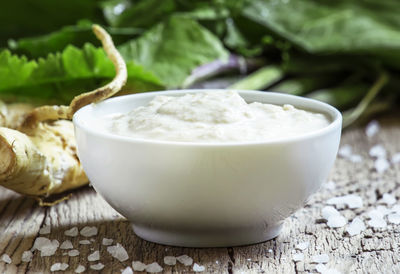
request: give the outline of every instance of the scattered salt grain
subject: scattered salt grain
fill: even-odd
[[[336,186],[335,182],[331,181],[326,182],[323,186],[327,189],[329,190],[333,190],[337,187]]]
[[[68,256],[73,257],[78,256],[80,253],[78,250],[74,249],[72,251],[71,249],[68,253]]]
[[[350,145],[344,145],[339,149],[338,154],[339,156],[343,158],[347,158],[351,156],[352,154],[352,149]]]
[[[391,212],[399,213],[400,215],[400,205],[398,204],[394,205],[391,209]]]
[[[309,242],[302,242],[296,245],[296,249],[300,250],[304,250],[308,248],[309,246]]]
[[[52,265],[50,269],[50,271],[54,272],[57,271],[65,271],[69,266],[68,264],[64,263],[56,263]]]
[[[175,265],[176,263],[176,257],[172,256],[165,256],[164,259],[164,263],[167,265]]]
[[[329,217],[337,215],[340,215],[340,212],[335,209],[334,207],[330,206],[325,206],[324,208],[323,206],[321,213],[322,213],[322,217],[327,220],[328,220]]]
[[[304,254],[302,253],[296,253],[292,255],[292,257],[293,261],[297,262],[305,260],[304,259]]]
[[[107,250],[111,255],[112,256],[117,259],[121,262],[125,261],[130,258],[129,257],[124,247],[117,243],[116,245],[107,247]]]
[[[382,213],[383,216],[387,215],[392,212],[391,211],[390,209],[389,209],[385,206],[379,205],[381,206],[377,206],[376,210],[377,210]]]
[[[368,123],[365,130],[365,135],[366,133],[367,137],[372,137],[378,133],[380,129],[380,126],[378,122],[379,121],[373,120],[372,121]]]
[[[132,263],[132,267],[134,271],[144,271],[146,267],[146,264],[143,263],[139,261],[133,261]]]
[[[201,266],[196,263],[193,265],[193,271],[196,272],[201,272],[205,271],[205,267],[203,266]]]
[[[78,244],[84,245],[88,245],[92,243],[88,240],[82,240],[78,242],[80,243]]]
[[[193,259],[187,255],[180,255],[182,256],[178,256],[177,259],[179,262],[186,266],[189,266],[193,264]]]
[[[350,209],[360,208],[363,206],[363,202],[360,196],[355,195],[353,194],[349,194],[351,195],[346,195],[338,197],[334,197],[327,200],[327,204],[332,205],[338,205],[343,204],[347,205]]]
[[[9,264],[13,263],[12,262],[12,261],[8,254],[4,254],[1,256],[1,260],[6,263]]]
[[[90,265],[90,267],[91,269],[96,270],[100,270],[104,268],[104,265],[101,263],[96,263],[98,264]]]
[[[393,224],[400,224],[400,214],[395,213],[393,214],[388,215],[388,221]]]
[[[132,268],[128,266],[129,267],[127,267],[121,271],[121,274],[133,274],[133,272]]]
[[[386,221],[382,218],[376,217],[377,218],[372,218],[368,221],[368,225],[374,228],[385,228],[387,225]]]
[[[100,254],[98,250],[94,252],[88,256],[88,261],[98,261],[100,258]]]
[[[24,262],[30,262],[32,260],[33,254],[32,252],[28,250],[29,251],[24,251],[21,257],[21,261]]]
[[[333,215],[335,216],[330,216],[327,220],[327,225],[332,228],[339,228],[345,226],[347,223],[347,219],[341,215]]]
[[[72,241],[67,240],[63,242],[60,246],[61,249],[72,249],[73,247],[73,246],[71,242]]]
[[[349,159],[351,162],[355,163],[359,163],[363,161],[363,160],[362,156],[355,154],[354,154],[350,156]]]
[[[102,243],[102,245],[107,246],[111,245],[113,243],[113,239],[103,238]]]
[[[56,240],[52,240],[52,241],[47,238],[43,237],[37,237],[35,241],[33,246],[33,250],[37,249],[37,250],[41,251],[41,256],[50,256],[54,255],[59,246],[59,242]]]
[[[315,263],[323,264],[328,263],[329,259],[329,256],[326,254],[321,254],[317,255],[314,255],[312,258],[312,262]]]
[[[388,193],[385,193],[384,195],[383,193],[382,202],[388,205],[392,205],[396,203],[396,198],[392,195]]]
[[[98,231],[99,230],[95,227],[93,227],[85,226],[85,227],[81,229],[80,234],[85,237],[89,237],[97,235]]]
[[[153,262],[155,263],[152,263],[146,266],[145,271],[151,273],[157,273],[163,271],[163,269],[157,262]]]
[[[382,173],[386,171],[390,166],[390,164],[386,158],[379,158],[375,160],[374,165],[375,170],[379,173]]]
[[[337,270],[335,269],[330,269],[326,267],[326,266],[322,264],[317,264],[315,270],[316,268],[316,271],[322,274],[340,274],[342,273]]]
[[[363,231],[365,230],[365,225],[363,221],[359,218],[357,217],[355,218],[354,218],[352,222],[346,227],[346,230],[350,236],[354,236],[359,234]]]
[[[400,163],[400,151],[399,153],[395,153],[392,157],[391,160],[392,164],[395,164]]]
[[[73,227],[70,229],[65,231],[64,233],[66,236],[75,237],[78,235],[78,229],[77,227]]]
[[[381,145],[380,144],[373,146],[369,151],[369,155],[372,157],[381,158],[385,158],[386,156],[386,149]]]
[[[48,225],[44,226],[39,230],[39,234],[43,235],[46,234],[50,234],[51,230],[50,226],[46,226]]]
[[[79,266],[75,269],[75,273],[81,273],[85,271],[87,269],[82,265],[77,265]]]

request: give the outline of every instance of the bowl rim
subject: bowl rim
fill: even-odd
[[[104,138],[132,143],[179,146],[223,147],[230,146],[249,146],[256,145],[283,144],[301,141],[307,139],[316,138],[334,131],[339,128],[341,131],[342,123],[342,113],[334,107],[326,103],[314,99],[288,94],[266,91],[248,90],[226,89],[182,89],[180,90],[175,90],[157,91],[138,93],[113,97],[100,102],[87,105],[78,110],[73,116],[73,121],[75,132],[80,128],[88,133]],[[277,98],[290,98],[314,105],[318,105],[326,115],[330,116],[331,122],[323,128],[295,136],[262,141],[242,141],[220,142],[193,142],[181,141],[159,140],[132,137],[119,135],[107,132],[103,130],[96,129],[87,124],[82,123],[82,116],[86,113],[103,104],[115,103],[126,100],[126,98],[134,97],[138,98],[149,97],[153,97],[159,95],[173,95],[177,96],[189,93],[206,92],[211,91],[234,91],[240,94],[252,95],[256,95],[264,94],[268,97]]]

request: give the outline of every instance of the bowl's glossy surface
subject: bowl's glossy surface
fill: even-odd
[[[236,143],[190,143],[133,139],[108,133],[98,127],[104,116],[119,112],[125,113],[139,106],[144,105],[161,92],[144,93],[117,97],[97,104],[84,107],[73,116],[79,156],[85,171],[97,192],[101,194],[108,203],[132,222],[135,233],[146,240],[166,244],[182,246],[233,246],[260,242],[276,237],[279,233],[283,220],[296,210],[302,207],[311,194],[317,190],[328,175],[336,157],[340,139],[342,118],[339,111],[329,105],[313,100],[283,94],[252,91],[238,91],[247,102],[257,101],[262,103],[291,104],[296,107],[324,113],[328,115],[332,121],[330,125],[320,130],[292,138],[284,138],[276,141]],[[205,90],[162,91],[163,95],[182,95],[189,92],[207,91]]]

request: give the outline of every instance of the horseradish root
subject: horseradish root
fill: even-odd
[[[100,27],[96,25],[92,29],[102,44],[104,49],[116,68],[116,75],[112,81],[106,85],[93,91],[85,93],[75,97],[69,106],[41,106],[32,110],[27,106],[8,109],[5,105],[0,105],[0,132],[0,185],[20,193],[41,199],[50,195],[64,192],[87,184],[88,180],[77,156],[73,125],[70,120],[75,112],[80,108],[91,103],[100,101],[113,95],[119,91],[125,83],[127,78],[127,72],[125,62],[115,47],[110,36]]]

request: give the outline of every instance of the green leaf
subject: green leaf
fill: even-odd
[[[259,23],[284,38],[310,53],[365,53],[375,55],[378,50],[400,50],[400,2],[389,0],[376,1],[372,0],[340,0],[322,3],[318,0],[296,1],[287,2],[283,1],[255,0],[249,2],[243,13],[247,17]]]
[[[0,52],[0,97],[7,100],[22,100],[20,99],[48,102],[67,103],[77,94],[94,89],[108,81],[114,77],[115,73],[113,64],[106,56],[105,52],[101,48],[97,48],[90,44],[85,44],[85,46],[81,49],[69,45],[62,53],[50,54],[45,58],[40,58],[37,60],[28,60],[25,56],[20,57],[13,55],[7,50]],[[158,78],[150,72],[145,70],[142,66],[131,61],[127,63],[129,77],[127,87],[128,91],[142,91],[160,88],[161,84]]]
[[[97,45],[98,41],[92,31],[92,23],[86,20],[82,20],[77,25],[71,26],[66,26],[54,32],[45,35],[27,38],[23,38],[18,40],[9,40],[8,44],[10,49],[19,54],[27,55],[31,58],[43,57],[52,52],[60,52],[69,45],[73,45],[81,48],[87,42]],[[141,29],[133,28],[109,28],[111,27],[105,29],[112,35],[114,43],[118,44],[134,37],[143,32]]]
[[[157,25],[144,34],[139,38],[121,45],[118,49],[127,61],[132,61],[141,65],[148,70],[153,72],[161,81],[166,86],[170,88],[181,86],[186,78],[190,75],[193,69],[201,65],[208,63],[217,59],[227,60],[228,56],[228,52],[223,46],[219,39],[210,32],[195,21],[187,18],[179,17],[172,17],[166,21]]]
[[[264,89],[280,80],[282,78],[283,74],[282,70],[276,66],[267,66],[262,68],[251,74],[245,78],[234,84],[229,87],[230,89],[245,90],[260,90]]]

